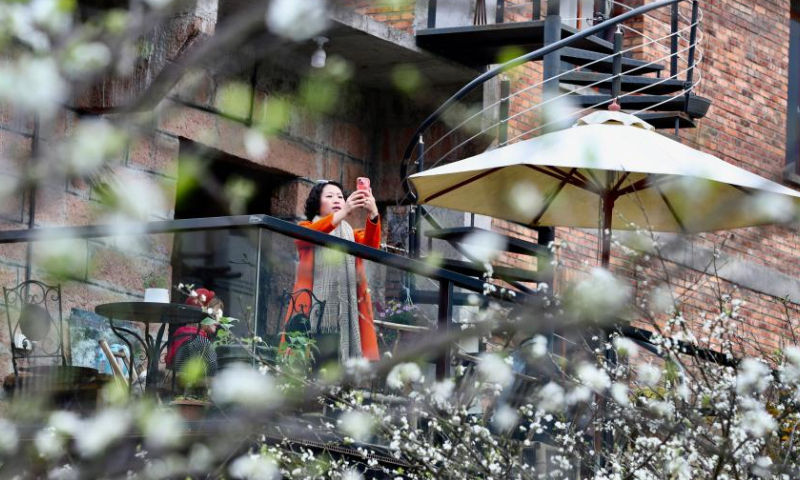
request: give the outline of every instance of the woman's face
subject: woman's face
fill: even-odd
[[[336,185],[326,185],[322,191],[320,202],[320,209],[319,216],[324,217],[332,213],[335,213],[343,208],[345,201],[342,191]]]

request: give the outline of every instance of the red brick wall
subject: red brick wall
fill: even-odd
[[[345,7],[352,8],[358,13],[362,15],[368,16],[378,21],[383,22],[396,29],[405,31],[409,33],[413,33],[414,27],[414,18],[415,0],[394,1],[390,0],[343,0],[338,3]]]
[[[702,30],[704,57],[700,68],[702,81],[696,92],[712,100],[712,106],[707,117],[698,121],[698,128],[681,130],[680,138],[685,143],[777,182],[781,182],[784,163],[787,81],[789,1],[751,2],[724,0],[720,2],[700,2],[705,15]],[[788,334],[787,311],[779,298],[748,290],[736,290],[730,282],[667,262],[676,290],[695,288],[695,292],[685,300],[686,314],[697,320],[701,311],[712,314],[718,311],[716,297],[721,293],[731,293],[747,301],[742,308],[743,329],[750,334],[755,332],[770,349],[780,347],[781,337]],[[800,240],[792,228],[769,226],[692,237],[689,241],[697,247],[714,248],[726,240],[722,254],[771,268],[795,278],[800,277]],[[557,286],[563,287],[566,281],[577,279],[592,266],[597,265],[597,237],[593,232],[558,228],[556,238],[569,246],[560,250]],[[636,19],[628,25],[654,39],[668,34],[669,11],[665,9]],[[513,93],[541,80],[541,63],[525,65],[510,74]],[[539,125],[540,111],[520,114],[509,126],[510,139]],[[540,86],[515,97],[509,106],[512,117],[540,102]],[[669,39],[665,39],[632,52],[637,59],[656,60],[668,54]],[[493,228],[509,235],[535,239],[535,233],[500,220],[493,220]],[[615,249],[612,263],[618,272],[632,278],[635,267]],[[500,263],[522,267],[532,267],[533,261],[524,256],[506,255]],[[631,30],[625,30],[626,47],[642,45],[647,41]],[[652,284],[663,275],[651,267],[640,274]],[[680,7],[683,16],[690,17],[690,6],[688,2]],[[796,317],[797,303],[790,303],[788,312]],[[628,4],[636,8],[644,2],[632,0]],[[680,60],[679,70],[686,69],[686,61]],[[688,46],[682,40],[679,48]]]

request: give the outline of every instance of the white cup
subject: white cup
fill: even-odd
[[[169,289],[157,288],[147,288],[145,291],[144,302],[157,303],[170,303],[169,293]]]

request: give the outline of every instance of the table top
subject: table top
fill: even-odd
[[[146,323],[188,324],[201,322],[205,315],[201,308],[182,304],[145,302],[116,302],[95,306],[95,312],[99,315],[109,318]]]

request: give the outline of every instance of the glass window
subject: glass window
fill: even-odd
[[[789,65],[787,132],[787,169],[793,182],[800,184],[800,0],[793,0],[791,9],[790,32]]]

